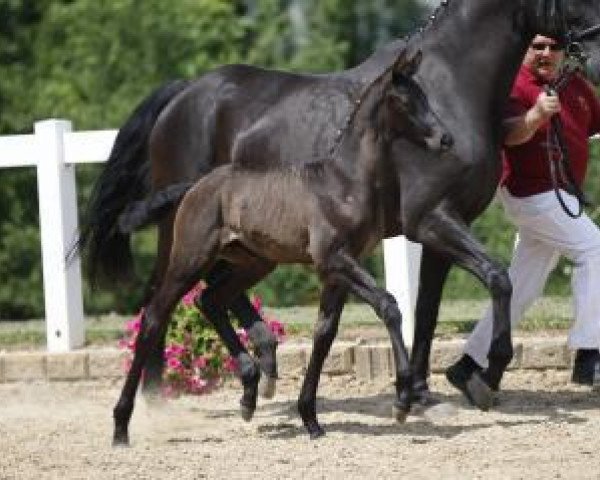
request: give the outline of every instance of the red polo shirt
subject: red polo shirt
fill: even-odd
[[[589,155],[588,139],[591,135],[600,132],[600,101],[588,82],[579,75],[574,74],[559,93],[561,108],[560,115],[573,173],[576,181],[581,185],[585,177]],[[523,197],[552,190],[546,147],[548,122],[536,132],[531,139],[523,144],[504,147],[504,166],[501,184],[506,186],[513,196]],[[506,118],[522,115],[534,105],[544,85],[527,66],[522,66],[515,81],[508,104]]]

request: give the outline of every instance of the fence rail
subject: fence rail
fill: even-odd
[[[80,131],[73,133],[71,121],[51,119],[35,123],[33,134],[0,137],[0,168],[21,167],[36,167],[39,199],[39,205],[47,346],[48,352],[64,352],[83,346],[85,338],[80,260],[76,258],[71,261],[66,261],[68,250],[76,238],[78,228],[75,165],[79,163],[99,163],[107,160],[116,136],[117,130]],[[403,313],[403,335],[408,344],[412,343],[414,320],[414,311],[420,255],[420,246],[412,243],[401,237],[384,240],[385,281],[388,289],[396,298]]]

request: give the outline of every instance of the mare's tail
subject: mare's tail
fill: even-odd
[[[133,261],[130,243],[130,233],[124,233],[119,230],[118,221],[120,215],[130,204],[143,198],[150,192],[149,170],[150,166],[147,151],[147,145],[150,134],[159,115],[169,102],[188,85],[188,81],[179,80],[168,83],[155,91],[138,106],[119,131],[107,162],[95,184],[89,204],[82,221],[79,238],[71,250],[70,255],[85,250],[90,280],[94,285],[99,277],[112,281],[129,279],[133,272]]]
[[[181,182],[167,187],[154,193],[151,197],[141,200],[132,203],[125,208],[119,217],[118,224],[120,232],[125,235],[131,234],[136,230],[156,221],[160,218],[176,204],[178,203],[185,194],[194,184],[193,182]]]

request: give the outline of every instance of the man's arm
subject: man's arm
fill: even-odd
[[[557,95],[550,95],[545,92],[541,92],[537,99],[535,104],[523,115],[505,119],[503,123],[504,128],[507,133],[504,140],[504,144],[508,146],[517,145],[524,143],[530,140],[538,129],[543,125],[554,115],[560,112],[560,103]]]

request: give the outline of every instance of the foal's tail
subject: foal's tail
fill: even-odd
[[[69,253],[70,256],[86,250],[90,281],[94,285],[100,276],[112,281],[129,279],[133,272],[133,263],[130,242],[130,233],[122,233],[118,227],[119,216],[131,203],[145,197],[150,191],[149,171],[150,167],[147,152],[147,146],[150,134],[160,113],[175,96],[189,85],[189,81],[177,80],[162,86],[145,99],[135,110],[119,131],[109,157],[104,168],[95,184],[89,204],[82,221],[79,238]]]
[[[185,194],[194,184],[194,182],[184,182],[170,185],[165,188],[154,193],[151,197],[130,203],[123,211],[119,217],[118,222],[119,229],[122,234],[127,235],[132,233],[136,230],[152,223],[162,217],[164,213],[176,205]]]

